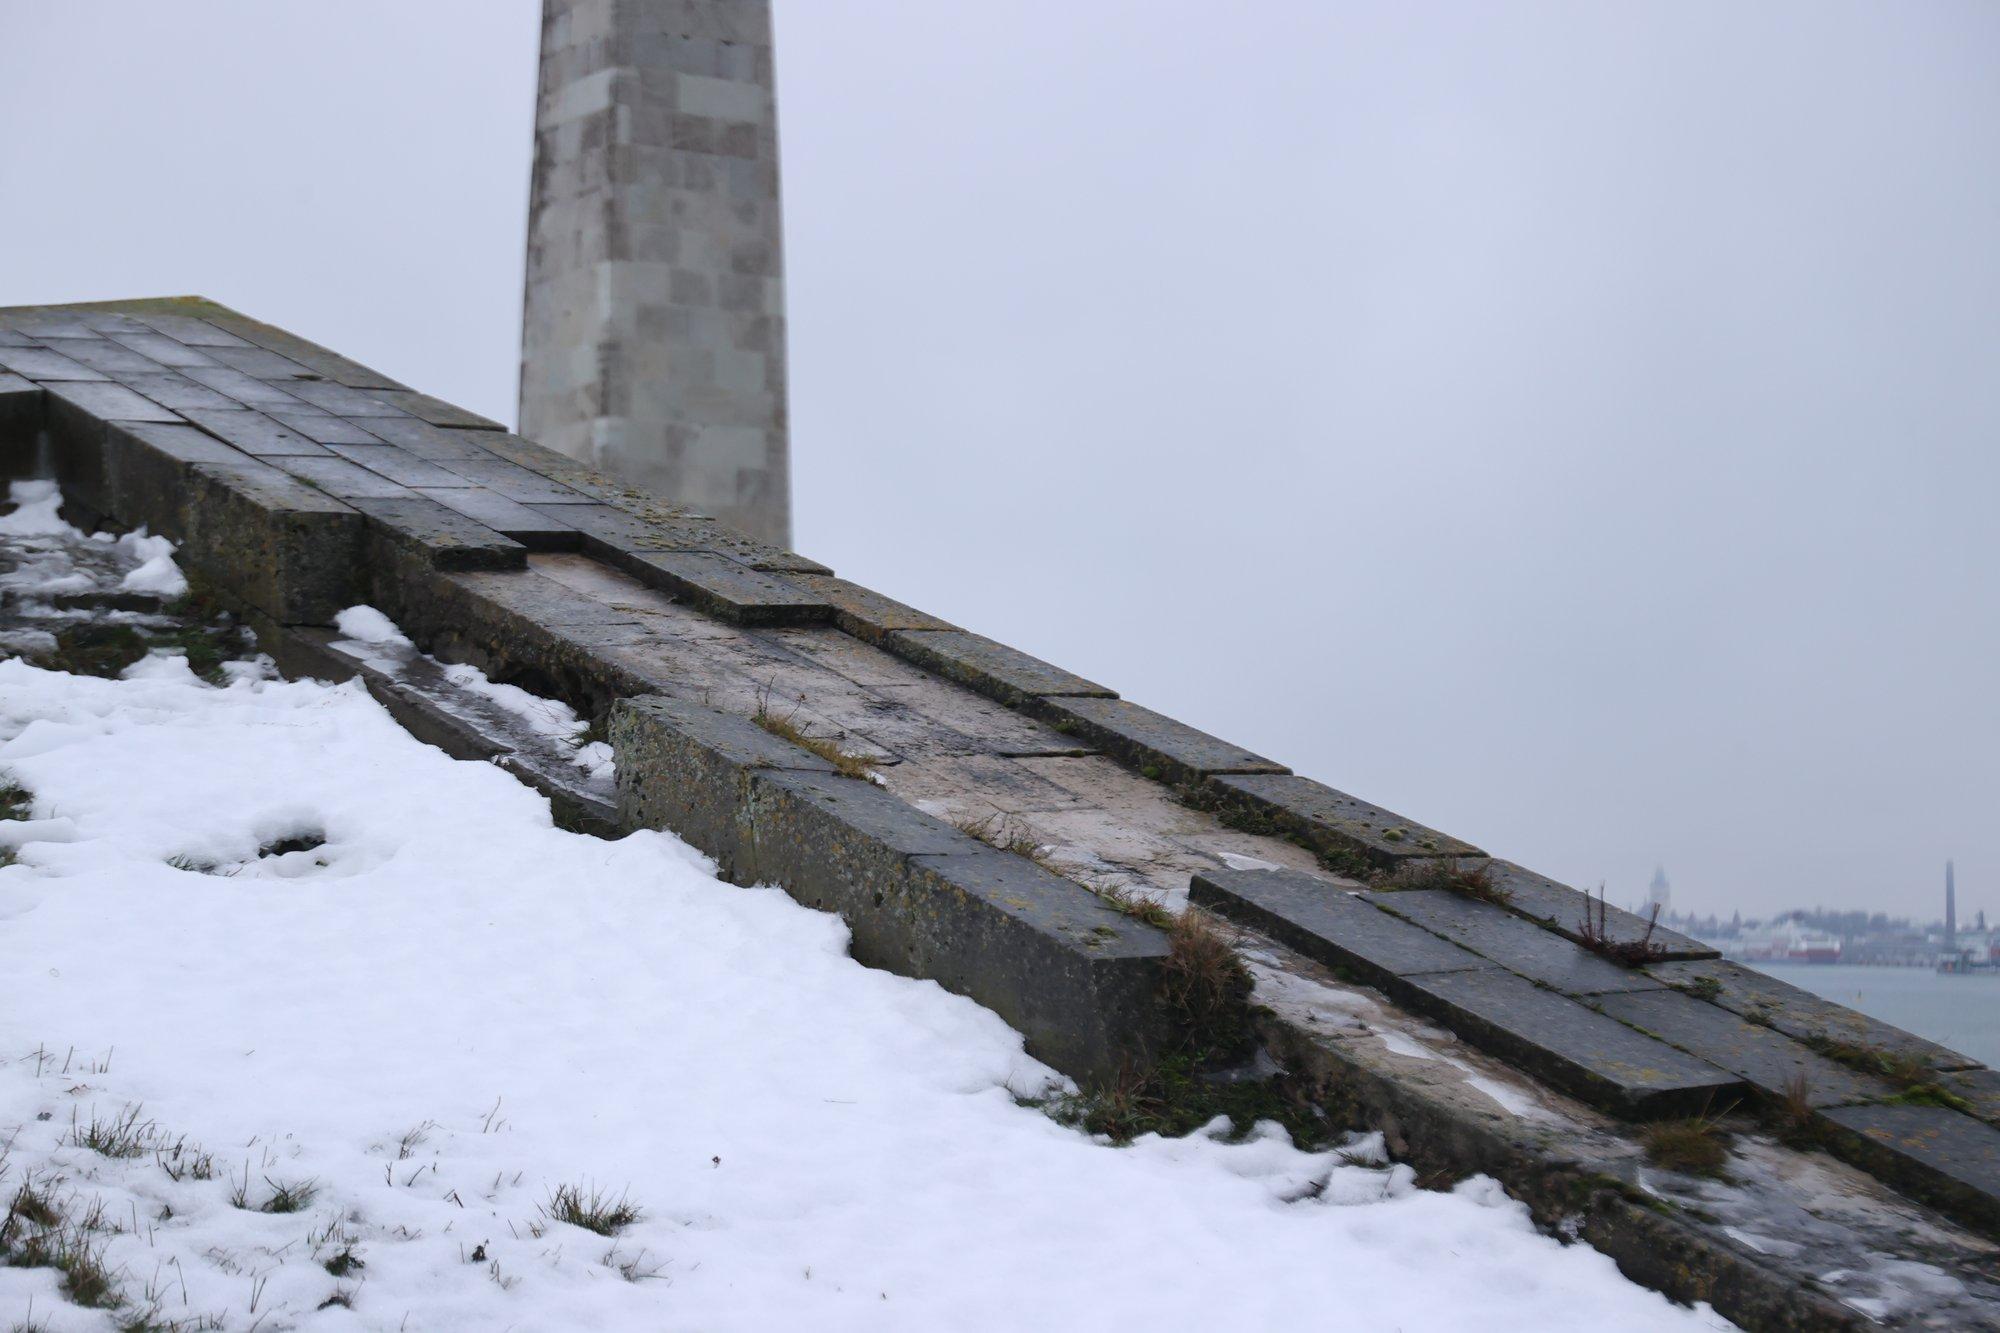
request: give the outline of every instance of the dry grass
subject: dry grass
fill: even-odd
[[[1719,1127],[1719,1115],[1703,1115],[1680,1120],[1658,1122],[1645,1127],[1642,1138],[1648,1160],[1660,1167],[1689,1174],[1721,1178],[1728,1159],[1727,1135]]]
[[[1510,905],[1512,895],[1495,881],[1490,861],[1483,858],[1456,858],[1426,857],[1402,861],[1394,870],[1377,877],[1374,882],[1377,887],[1390,891],[1445,890],[1502,907]]]
[[[1168,928],[1169,951],[1163,967],[1159,995],[1178,1028],[1182,1048],[1210,1058],[1236,1052],[1247,1039],[1247,1008],[1253,980],[1228,940],[1203,914],[1191,908],[1172,920]]]
[[[575,1184],[565,1184],[553,1188],[549,1199],[541,1208],[543,1215],[554,1221],[566,1223],[609,1237],[640,1219],[643,1211],[623,1193],[614,1198],[606,1191]]]
[[[1579,926],[1579,940],[1585,947],[1610,960],[1629,967],[1636,967],[1663,959],[1668,952],[1666,946],[1653,939],[1659,913],[1659,905],[1655,903],[1648,918],[1644,934],[1637,940],[1614,939],[1608,925],[1608,907],[1604,898],[1604,889],[1601,883],[1594,904],[1587,896],[1585,915]]]
[[[878,766],[878,761],[870,757],[847,752],[833,739],[810,735],[795,720],[795,713],[777,714],[770,711],[762,699],[752,720],[764,730],[825,760],[843,777],[866,780]]]

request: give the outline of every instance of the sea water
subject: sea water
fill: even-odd
[[[1941,1044],[1991,1066],[2000,1067],[2000,972],[1940,974],[1927,968],[1761,963],[1753,965],[1767,974]]]

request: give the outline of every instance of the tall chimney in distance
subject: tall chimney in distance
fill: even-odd
[[[1947,954],[1957,954],[1956,935],[1955,882],[1954,863],[1948,859],[1945,878],[1946,896],[1944,936],[1944,949]]]

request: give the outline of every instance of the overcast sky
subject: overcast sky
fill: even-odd
[[[1938,915],[1943,859],[1957,856],[1963,905],[2000,912],[2000,717],[1992,685],[2000,660],[2000,7],[1990,3],[1264,3],[778,0],[798,544],[852,576],[1537,869],[1630,900],[1663,862],[1681,907],[1753,913],[1812,903]],[[512,422],[538,7],[532,0],[0,4],[0,304],[199,292],[328,344],[425,389]]]

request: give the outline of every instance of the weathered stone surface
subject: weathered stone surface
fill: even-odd
[[[1592,953],[1576,943],[1497,907],[1447,890],[1369,893],[1362,895],[1377,906],[1479,954],[1518,975],[1573,996],[1661,988],[1661,983],[1637,969],[1624,967]]]
[[[446,474],[457,486],[422,486],[420,493],[526,545],[532,550],[574,550],[580,543],[581,535],[575,527],[556,516],[565,506],[553,506],[539,510],[471,484],[464,478]]]
[[[1889,1085],[1830,1061],[1771,1029],[1756,1026],[1719,1007],[1671,989],[1595,996],[1589,1003],[1625,1023],[1738,1076],[1767,1100],[1783,1100],[1802,1081],[1806,1099],[1817,1108],[1887,1097],[1895,1090]]]
[[[359,420],[373,438],[396,445],[416,457],[434,462],[465,459],[486,459],[492,457],[480,443],[486,432],[454,431],[409,416],[370,416]]]
[[[104,433],[105,467],[121,518],[146,524],[182,544],[178,556],[197,572],[281,624],[322,623],[359,599],[363,566],[361,516],[343,502],[303,484],[268,465],[242,455],[184,425],[112,423]]]
[[[442,459],[441,465],[498,495],[517,502],[544,505],[589,504],[589,497],[504,459],[488,456]]]
[[[952,630],[898,630],[880,636],[878,642],[886,650],[1016,708],[1037,695],[1093,695],[1115,697],[1115,692],[1000,643],[968,631]]]
[[[631,553],[623,565],[640,578],[666,588],[711,615],[742,625],[795,625],[830,620],[831,608],[811,593],[775,575],[757,571],[720,555],[704,552],[659,551]]]
[[[183,419],[181,415],[121,385],[108,383],[57,382],[45,386],[51,408],[58,402],[99,420],[175,422]]]
[[[396,544],[419,553],[435,569],[452,570],[521,568],[525,563],[526,547],[428,498],[413,496],[406,498],[356,499],[351,503],[371,521],[371,531],[380,533]]]
[[[0,346],[0,368],[35,381],[74,381],[81,382],[104,381],[109,377],[58,352],[42,347]]]
[[[190,408],[227,410],[242,406],[238,402],[215,390],[176,373],[164,372],[148,374],[128,374],[120,377],[120,382],[156,403],[183,413]]]
[[[264,409],[267,415],[316,443],[324,445],[383,445],[381,439],[352,420],[330,414],[301,402],[294,401],[290,407],[273,404]]]
[[[899,630],[950,630],[958,627],[861,586],[830,575],[802,572],[793,580],[834,607],[835,622],[843,632],[872,644],[879,643],[886,634]]]
[[[1596,922],[1601,907],[1587,894],[1505,860],[1494,858],[1485,862],[1495,887],[1509,897],[1507,909],[1580,943],[1586,918]],[[1646,920],[1617,906],[1602,904],[1603,935],[1613,943],[1636,943],[1644,938],[1662,950],[1661,959],[1716,958],[1717,951],[1699,941],[1660,926],[1649,929]]]
[[[1968,1113],[1990,1124],[2000,1125],[2000,1071],[1981,1067],[1943,1074],[1937,1082],[1948,1092],[1966,1102]]]
[[[21,376],[0,372],[0,475],[23,478],[34,471],[44,413],[42,388]]]
[[[107,335],[115,342],[138,353],[159,365],[171,367],[203,366],[219,364],[204,352],[169,336],[155,332],[128,332]]]
[[[157,373],[165,368],[162,364],[121,343],[102,338],[64,338],[44,340],[45,347],[112,378],[122,380],[126,375]]]
[[[380,417],[401,417],[409,415],[394,405],[383,401],[372,393],[324,380],[314,380],[309,382],[287,385],[287,391],[304,401],[335,415],[361,419]]]
[[[504,429],[500,424],[478,414],[423,393],[406,389],[383,389],[373,393],[376,398],[425,422],[438,426],[498,431]]]
[[[1288,768],[1154,711],[1121,699],[1084,696],[1037,696],[1029,710],[1069,735],[1074,735],[1148,777],[1172,784],[1185,784],[1211,773],[1288,773]]]
[[[1429,932],[1379,910],[1361,896],[1320,878],[1297,871],[1227,870],[1196,874],[1190,884],[1190,901],[1258,929],[1308,957],[1364,983],[1391,990],[1397,978],[1423,973],[1494,968],[1494,964]]]
[[[332,495],[345,499],[380,499],[413,497],[416,493],[409,488],[348,460],[332,456],[301,456],[282,454],[269,457],[267,461],[284,471]]]
[[[281,381],[289,386],[296,382],[301,388],[315,388],[324,386],[312,369],[280,354],[258,346],[214,347],[206,349],[206,354],[218,364],[261,379]]]
[[[277,354],[331,383],[354,388],[395,390],[405,387],[391,377],[282,329],[251,319],[235,311],[203,302],[207,322],[226,329],[247,343]]]
[[[1645,969],[1661,982],[1689,992],[1798,1041],[1828,1040],[1866,1049],[1913,1057],[1936,1070],[1965,1069],[1978,1065],[1970,1058],[1733,961],[1710,959],[1659,963]]]
[[[1835,1151],[1972,1224],[1990,1232],[2000,1231],[2000,1129],[1950,1110],[1922,1105],[1845,1106],[1825,1111],[1822,1118],[1835,1127]]]
[[[617,759],[619,815],[623,827],[669,829],[716,859],[724,874],[740,882],[755,882],[753,838],[750,815],[752,770],[783,767],[832,775],[831,764],[767,732],[747,718],[657,695],[620,701],[612,710],[609,732]]]
[[[1214,775],[1204,780],[1204,789],[1230,811],[1262,821],[1325,852],[1354,854],[1380,865],[1391,865],[1406,858],[1437,856],[1484,856],[1478,848],[1305,777],[1283,774]]]
[[[188,316],[148,312],[140,312],[132,316],[137,322],[165,335],[184,345],[192,347],[235,347],[248,345],[245,340],[202,319]]]
[[[932,979],[993,1009],[1025,1035],[1030,1052],[1087,1082],[1110,1083],[1125,1069],[1143,1065],[1162,1025],[1154,997],[1167,948],[1164,934],[1118,913],[1081,887],[977,841],[911,808],[871,783],[819,774],[758,769],[753,780],[752,820],[757,878],[782,884],[801,902],[839,912],[853,931],[852,952],[862,963]]]
[[[1512,973],[1493,969],[1417,975],[1403,978],[1399,987],[1409,1003],[1469,1040],[1582,1100],[1626,1118],[1655,1118],[1722,1110],[1740,1090],[1739,1079]]]
[[[11,310],[1,317],[6,327],[36,340],[53,337],[92,337],[97,331],[82,315],[69,312],[48,313],[29,310]]]
[[[257,411],[243,408],[234,410],[186,409],[184,415],[202,428],[251,455],[261,457],[287,456],[330,457],[328,450],[275,419]]]
[[[184,372],[188,378],[213,389],[236,401],[252,407],[278,406],[295,408],[303,406],[302,402],[276,385],[228,366],[188,367]]]
[[[621,816],[639,826],[671,828],[712,854],[740,882],[775,882],[804,903],[840,913],[853,931],[853,953],[864,963],[931,979],[996,1010],[1026,1034],[1033,1053],[1086,1080],[1108,1081],[1150,1047],[1160,1021],[1154,997],[1165,936],[1115,912],[1085,890],[919,813],[868,782],[838,777],[819,759],[764,732],[749,719],[688,703],[639,699],[614,708],[611,730],[618,763]]]
[[[471,481],[392,445],[377,443],[334,443],[327,446],[331,453],[407,487],[459,489],[471,490],[476,489]]]

